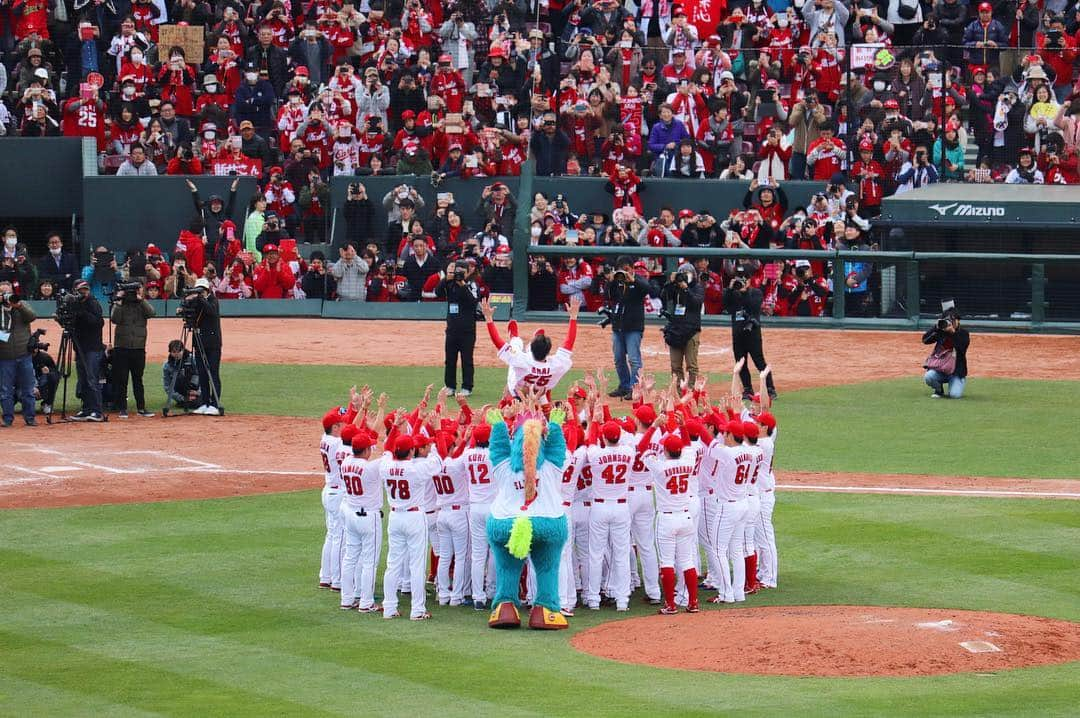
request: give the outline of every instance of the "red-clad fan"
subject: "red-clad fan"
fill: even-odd
[[[276,125],[279,132],[279,147],[282,152],[287,153],[292,139],[299,128],[303,125],[307,118],[307,107],[303,104],[300,91],[296,88],[290,88],[287,93],[287,101],[280,106],[276,120]]]
[[[105,103],[98,98],[97,87],[90,86],[84,96],[68,100],[63,107],[62,131],[64,136],[71,137],[91,137],[96,139],[98,152],[104,152],[106,148],[105,133]]]
[[[135,99],[141,99],[145,97],[147,88],[153,80],[153,73],[151,67],[146,63],[143,48],[136,47],[131,49],[129,57],[125,57],[121,62],[120,78],[129,78],[135,83]]]
[[[218,114],[227,116],[232,103],[232,95],[227,92],[215,74],[206,74],[203,79],[203,93],[196,99],[195,110],[196,115],[203,116],[212,111]]]
[[[287,50],[294,35],[294,28],[291,15],[286,9],[282,2],[275,0],[265,18],[259,26],[259,29],[270,28],[272,35],[272,43],[283,50]]]
[[[279,166],[271,167],[269,172],[270,180],[266,186],[264,192],[268,210],[273,211],[285,221],[295,213],[294,204],[296,200],[296,196],[293,186],[284,177],[283,169]]]
[[[613,195],[613,206],[615,210],[625,207],[632,207],[639,216],[643,214],[643,207],[640,194],[644,189],[642,181],[628,165],[620,164],[614,173],[608,175],[608,181],[605,186],[605,190]]]
[[[305,146],[310,149],[317,160],[320,170],[327,170],[331,165],[331,147],[332,143],[331,128],[325,119],[323,110],[320,105],[316,104],[310,108],[308,120],[298,128],[295,137],[302,140]]]
[[[196,80],[195,68],[187,63],[183,48],[176,46],[170,49],[168,59],[163,61],[156,80],[162,102],[170,101],[175,105],[176,114],[182,117],[190,117],[194,111],[194,84]]]
[[[263,260],[255,269],[253,279],[253,286],[260,298],[269,299],[289,298],[296,283],[295,277],[286,262],[282,261],[278,247],[273,244],[268,244],[263,249]]]
[[[858,146],[859,158],[852,166],[850,172],[851,179],[859,181],[858,195],[860,215],[873,216],[880,214],[880,207],[884,193],[884,185],[885,173],[883,167],[873,158],[874,144],[868,139],[863,139]]]
[[[465,82],[460,72],[452,67],[452,57],[448,54],[443,54],[438,57],[438,64],[436,72],[432,75],[429,88],[429,93],[434,94],[442,98],[446,105],[447,111],[453,113],[461,112],[465,96]]]
[[[829,292],[828,282],[822,277],[815,275],[810,262],[806,260],[795,260],[794,272],[785,273],[779,285],[779,300],[777,304],[777,314],[783,316],[810,316],[819,317],[824,315]]]
[[[225,38],[228,42],[233,54],[233,60],[244,52],[243,39],[248,35],[248,30],[240,20],[236,7],[226,4],[222,10],[222,21],[212,28],[212,34]],[[216,52],[219,59],[223,57],[217,49],[211,55],[211,62],[218,62],[214,58]]]
[[[681,79],[690,80],[693,74],[694,69],[692,65],[687,62],[686,53],[685,49],[676,47],[672,49],[672,62],[662,68],[661,73],[662,77],[670,84],[677,84]]]
[[[808,167],[812,167],[812,179],[819,181],[827,181],[836,173],[842,171],[842,163],[846,155],[846,149],[842,141],[834,136],[834,127],[830,124],[821,127],[819,137],[808,145],[806,159]]]

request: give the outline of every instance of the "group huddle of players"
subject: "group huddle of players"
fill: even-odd
[[[705,378],[692,387],[673,381],[666,390],[656,390],[654,377],[643,375],[635,387],[631,413],[617,418],[606,401],[606,379],[600,370],[572,386],[563,400],[555,400],[551,391],[570,367],[577,320],[573,311],[566,342],[551,356],[552,341],[539,331],[526,346],[511,325],[509,342],[503,342],[487,311],[489,333],[509,371],[506,396],[498,406],[472,410],[464,396],[453,397],[445,388],[430,406],[432,386],[415,408],[387,411],[387,396],[353,388],[347,405],[329,410],[323,418],[321,450],[326,480],[322,495],[327,527],[320,572],[320,586],[341,592],[340,608],[398,618],[398,593],[411,593],[411,619],[427,620],[425,581],[434,578],[439,605],[469,605],[487,611],[494,575],[485,526],[497,489],[488,450],[492,415],[512,426],[517,415],[539,405],[561,428],[568,447],[559,485],[537,485],[537,492],[556,492],[564,509],[569,534],[560,563],[560,602],[564,616],[580,605],[596,610],[606,603],[628,611],[632,589],[642,585],[646,600],[665,614],[699,610],[698,583],[717,591],[711,603],[741,602],[747,594],[777,585],[777,561],[772,519],[775,481],[772,468],[777,426],[766,401],[743,403],[740,389],[713,401]],[[382,580],[383,605],[375,604],[376,573],[383,539],[384,503],[389,505],[387,565]],[[522,581],[523,599],[530,603],[534,591],[527,566]]]

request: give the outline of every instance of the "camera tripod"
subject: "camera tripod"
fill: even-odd
[[[62,332],[57,354],[56,365],[59,373],[61,385],[61,409],[60,413],[61,421],[70,421],[66,411],[68,384],[68,379],[71,375],[73,366],[77,363],[77,357],[82,355],[81,349],[76,340],[62,324]],[[104,397],[102,401],[102,419],[107,422],[108,418],[104,411]],[[46,423],[52,425],[52,413],[46,416]],[[88,390],[85,386],[83,390]]]
[[[220,406],[220,400],[217,388],[210,373],[209,366],[201,336],[201,330],[197,327],[190,326],[185,321],[179,340],[183,346],[181,357],[181,370],[184,362],[184,354],[189,354],[193,357],[198,357],[205,370],[208,387],[211,398],[218,411],[219,416],[225,416],[224,407]],[[176,404],[173,398],[176,393],[176,382],[184,373],[179,369],[173,379],[173,384],[170,388],[168,399],[166,405],[162,410],[162,417],[169,417],[172,407]],[[185,407],[183,414],[172,414],[173,416],[188,415],[193,414]],[[200,376],[200,393],[202,389]]]

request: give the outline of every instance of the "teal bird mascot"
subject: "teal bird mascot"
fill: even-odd
[[[493,628],[516,628],[520,626],[519,605],[519,581],[524,560],[530,557],[536,581],[536,596],[529,619],[529,628],[552,630],[568,628],[568,623],[559,610],[558,577],[561,550],[567,538],[567,525],[560,490],[567,449],[561,426],[565,414],[560,410],[553,410],[549,421],[539,411],[522,413],[517,416],[512,437],[501,412],[493,409],[485,417],[492,428],[489,446],[497,492],[486,526],[488,541],[494,556],[496,572],[496,586],[489,626]]]

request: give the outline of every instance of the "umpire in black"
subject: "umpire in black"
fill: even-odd
[[[732,323],[732,347],[735,361],[744,360],[740,372],[744,400],[752,399],[754,394],[747,356],[752,360],[759,372],[765,370],[767,365],[763,352],[760,318],[763,299],[762,290],[750,286],[745,267],[741,264],[736,266],[735,275],[723,293],[723,307],[730,314]],[[766,376],[766,384],[768,395],[775,400],[776,394],[771,370]]]
[[[209,283],[204,277],[196,281],[191,294],[186,299],[194,304],[196,311],[195,327],[199,330],[198,335],[201,346],[194,346],[193,350],[195,366],[199,376],[199,384],[201,391],[201,404],[192,413],[215,416],[222,414],[219,405],[221,391],[220,368],[222,348],[222,342],[219,305],[217,299],[210,290]]]
[[[476,281],[477,275],[476,264],[469,260],[459,260],[448,265],[445,274],[436,288],[436,296],[447,303],[444,382],[446,388],[462,396],[469,396],[474,388],[474,367],[473,356],[476,340],[477,313],[479,302],[479,289]],[[461,391],[456,391],[457,365],[459,355],[462,367]]]

